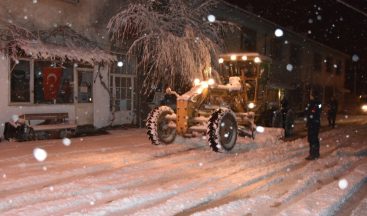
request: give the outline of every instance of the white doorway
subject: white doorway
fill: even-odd
[[[111,74],[110,79],[110,90],[112,94],[111,107],[115,112],[115,119],[114,124],[130,124],[134,123],[135,119],[134,111],[134,81],[135,75],[115,74]]]

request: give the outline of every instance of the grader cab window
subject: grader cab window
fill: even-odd
[[[242,77],[242,76],[247,79],[256,78],[257,74],[257,65],[252,61],[242,61],[240,62],[223,62],[223,63],[220,67],[220,73],[224,84],[227,84],[229,80],[229,77],[236,76]]]

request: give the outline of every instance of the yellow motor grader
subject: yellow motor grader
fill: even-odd
[[[235,146],[238,134],[254,138],[254,134],[256,127],[254,120],[257,100],[259,96],[260,79],[265,76],[264,69],[262,65],[270,63],[270,59],[257,53],[238,53],[236,54],[228,54],[220,56],[218,72],[210,70],[205,74],[206,80],[195,79],[193,86],[189,91],[177,97],[176,114],[170,106],[159,106],[155,108],[149,113],[146,124],[148,137],[154,145],[167,144],[173,142],[177,134],[186,137],[190,137],[202,134],[207,137],[209,145],[213,151],[218,152],[230,151]]]

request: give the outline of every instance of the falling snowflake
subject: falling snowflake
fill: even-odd
[[[216,18],[214,15],[208,15],[208,17],[207,18],[209,22],[215,22]]]
[[[347,188],[348,187],[348,183],[346,179],[341,179],[340,181],[339,179],[338,185],[341,190],[342,188],[342,190]]]
[[[360,61],[359,60],[359,56],[355,54],[352,56],[353,63],[354,62]]]
[[[308,21],[308,23],[312,24],[313,23],[313,19],[310,18]]]
[[[27,20],[28,18],[28,16],[24,16],[24,19]]]
[[[52,186],[50,186],[49,189],[50,191],[54,191],[54,187]]]
[[[283,30],[282,30],[278,28],[279,29],[276,29],[274,33],[276,37],[282,37],[284,34]]]
[[[346,134],[346,138],[349,138],[351,136],[347,135]]]
[[[45,166],[43,166],[43,170],[46,171],[47,171],[47,167]]]
[[[36,159],[36,160],[40,161],[40,162],[45,160],[47,157],[47,152],[43,149],[39,148],[35,148],[33,151],[33,155]]]
[[[257,126],[256,129],[257,132],[262,133],[265,131],[265,128],[261,126]]]
[[[38,1],[37,0],[33,0],[33,2],[35,5]]]
[[[66,146],[70,146],[71,142],[72,141],[68,138],[64,138],[62,141],[62,143]]]
[[[199,166],[202,167],[203,165],[203,163],[199,163]]]
[[[293,69],[293,65],[292,64],[288,64],[287,63],[286,68],[288,71],[292,71]]]
[[[317,20],[322,20],[322,16],[320,15],[318,15],[317,18]]]
[[[2,176],[4,179],[8,177],[7,176],[6,174],[2,174],[4,175]]]

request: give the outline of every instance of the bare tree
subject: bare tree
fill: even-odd
[[[217,59],[216,56],[222,44],[221,36],[222,23],[218,21],[213,22],[209,22],[207,18],[211,10],[218,4],[218,0],[140,0],[129,4],[127,8],[123,9],[117,14],[111,18],[108,24],[108,29],[111,34],[111,40],[122,46],[127,40],[131,42],[127,54],[132,55],[139,56],[138,64],[139,71],[143,71],[144,75],[143,89],[145,93],[149,92],[152,86],[157,86],[159,82],[178,85],[182,86],[191,83],[193,78],[202,78],[202,72],[213,64],[212,59]]]

